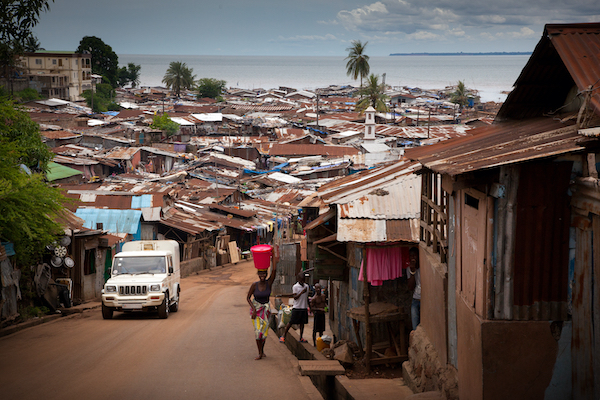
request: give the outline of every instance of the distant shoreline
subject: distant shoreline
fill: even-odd
[[[459,52],[457,53],[392,53],[388,56],[480,56],[501,55],[531,55],[533,52],[487,52],[471,53]]]

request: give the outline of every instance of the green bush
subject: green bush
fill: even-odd
[[[37,318],[41,317],[50,313],[50,309],[44,306],[29,306],[22,310],[21,315],[24,319]]]

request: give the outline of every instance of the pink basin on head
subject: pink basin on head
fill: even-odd
[[[260,245],[256,245],[250,248],[252,253],[254,262],[255,268],[260,269],[268,269],[270,266],[270,261],[272,253],[272,246],[267,244],[262,244]]]

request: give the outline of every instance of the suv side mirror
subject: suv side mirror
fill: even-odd
[[[174,270],[173,266],[169,266],[168,271],[169,269],[169,273],[173,273],[174,271]]]

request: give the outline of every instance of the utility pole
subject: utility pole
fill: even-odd
[[[431,109],[432,108],[428,107],[428,132],[427,130],[428,136],[427,134],[428,140],[430,137],[430,132],[431,116]]]
[[[317,92],[316,101],[316,124],[318,130],[319,128],[319,97],[320,97],[318,93]]]
[[[241,209],[241,172],[241,167],[238,167],[238,209],[242,210]]]

